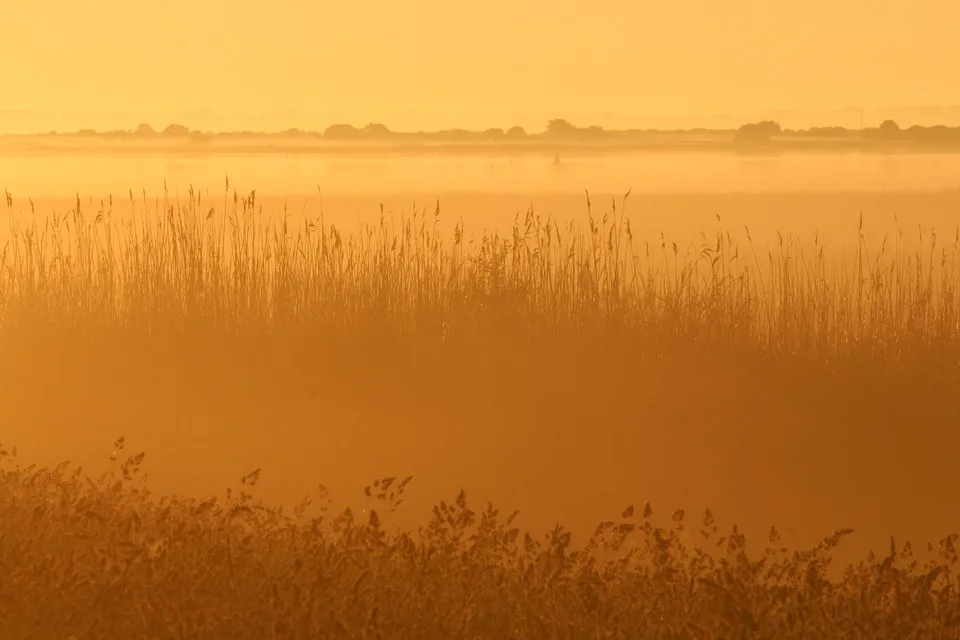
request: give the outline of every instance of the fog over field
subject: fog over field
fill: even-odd
[[[960,87],[955,80],[960,4],[939,1],[766,3],[505,2],[341,3],[33,0],[4,7],[0,124],[0,638],[946,638],[960,620],[956,462],[960,444]]]
[[[855,463],[858,440],[830,444],[838,429],[901,429],[918,408],[905,396],[895,402],[908,414],[894,421],[889,411],[874,417],[876,385],[927,385],[904,371],[883,383],[856,376],[848,394],[822,380],[791,384],[758,372],[747,354],[701,355],[690,345],[654,349],[656,365],[644,364],[647,346],[625,361],[561,342],[517,350],[507,338],[482,355],[476,338],[457,347],[468,351],[435,367],[424,353],[382,343],[381,331],[324,335],[316,350],[291,344],[277,350],[202,330],[178,347],[112,341],[107,333],[93,346],[49,341],[48,329],[26,326],[27,336],[8,357],[4,392],[17,419],[7,428],[31,459],[102,461],[105,443],[122,432],[148,452],[158,486],[206,495],[251,465],[266,469],[262,489],[272,499],[290,503],[318,480],[347,497],[378,472],[416,473],[418,498],[431,505],[452,484],[521,509],[531,527],[548,526],[559,512],[580,536],[637,493],[658,503],[710,506],[756,533],[776,521],[797,544],[811,543],[837,520],[857,528],[854,549],[886,544],[887,536],[933,536],[951,523],[949,510],[937,516],[915,499],[889,509],[887,481],[925,483],[933,471],[925,442],[915,442],[919,466],[882,466],[874,455]],[[314,243],[322,226],[373,250],[364,227],[402,240],[409,231],[434,233],[447,251],[461,228],[467,252],[477,252],[486,233],[536,244],[527,227],[529,213],[564,233],[568,226],[589,236],[590,220],[630,224],[635,255],[626,262],[625,289],[641,291],[657,280],[686,302],[683,270],[703,252],[728,245],[728,268],[752,272],[762,304],[814,304],[805,298],[855,285],[857,267],[876,272],[866,285],[902,288],[872,292],[882,306],[897,305],[918,277],[935,279],[936,294],[952,295],[960,191],[949,188],[948,172],[923,171],[924,166],[947,165],[957,157],[815,158],[835,172],[816,173],[813,159],[676,156],[592,158],[555,165],[529,158],[490,160],[485,183],[480,158],[394,158],[338,161],[269,157],[229,158],[182,163],[158,157],[98,160],[123,169],[115,174],[73,155],[18,165],[23,186],[48,195],[28,199],[26,190],[11,191],[4,239],[25,252],[14,264],[23,269],[31,250],[47,256],[41,268],[55,275],[53,220],[64,239],[89,224],[94,255],[127,270],[135,253],[105,253],[108,228],[118,249],[136,243],[160,252],[151,268],[186,268],[175,252],[189,249],[201,263],[215,259],[219,235],[260,231],[263,255],[250,266],[280,278],[275,232],[286,221],[288,242],[302,234]],[[265,189],[253,188],[211,175],[214,165],[262,176]],[[158,245],[182,223],[200,244],[169,253]],[[948,397],[956,381],[931,374],[947,395],[929,410],[951,423]],[[773,278],[813,278],[790,303]],[[73,399],[65,403],[24,402],[52,385]],[[826,470],[856,474],[858,484],[827,488]],[[121,189],[114,175],[135,177],[140,170],[155,186]],[[282,169],[307,165],[327,170],[310,194],[307,171]],[[67,181],[103,187],[68,196]],[[153,239],[130,231],[160,223]],[[31,224],[45,247],[29,250]],[[83,234],[60,245],[75,253]],[[780,362],[798,376],[807,366]],[[598,251],[609,252],[609,238],[601,234]],[[849,301],[824,299],[815,304],[843,306]],[[787,311],[758,307],[759,317]],[[42,164],[63,169],[47,174],[35,169]],[[593,362],[587,370],[573,364],[580,357]],[[447,187],[430,191],[430,175]],[[817,294],[820,269],[827,289]],[[163,286],[188,286],[177,277]],[[631,456],[654,456],[642,465]],[[391,190],[376,191],[377,178]]]

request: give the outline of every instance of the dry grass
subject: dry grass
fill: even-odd
[[[436,505],[432,519],[416,532],[392,532],[380,518],[397,506],[410,479],[384,478],[366,488],[373,508],[360,520],[348,509],[335,517],[328,512],[325,493],[286,514],[253,498],[258,471],[243,477],[239,491],[205,501],[151,496],[139,467],[144,454],[123,459],[96,481],[64,464],[52,469],[22,468],[7,457],[0,479],[0,510],[4,518],[0,563],[3,636],[21,638],[442,638],[947,638],[960,627],[955,536],[944,538],[922,563],[908,543],[899,548],[892,539],[888,555],[849,567],[838,581],[825,578],[831,551],[849,531],[839,529],[812,549],[791,551],[781,546],[774,528],[759,559],[748,556],[745,537],[736,528],[722,536],[709,509],[698,524],[685,524],[683,510],[674,513],[669,528],[653,525],[649,503],[639,514],[631,505],[617,519],[601,523],[585,546],[576,549],[560,525],[541,539],[522,532],[490,505],[480,514],[471,509],[462,491],[453,502]],[[686,547],[678,536],[689,525],[699,533],[698,544]]]
[[[242,199],[226,185],[223,200],[132,197],[122,216],[109,199],[94,213],[77,206],[65,215],[24,225],[10,195],[11,237],[0,258],[0,333],[8,418],[23,419],[60,401],[88,407],[89,418],[72,412],[80,436],[112,410],[98,390],[121,384],[131,403],[164,405],[189,390],[251,378],[250,389],[219,386],[192,405],[204,412],[216,401],[233,407],[231,441],[256,430],[248,415],[254,406],[299,426],[295,436],[325,443],[331,431],[309,435],[306,420],[317,407],[295,404],[283,385],[324,372],[326,383],[340,385],[322,411],[332,416],[354,391],[378,389],[357,402],[388,406],[391,419],[422,417],[418,434],[400,433],[384,450],[417,436],[464,456],[477,442],[455,429],[546,446],[558,465],[578,465],[577,483],[603,483],[584,474],[588,458],[643,445],[655,455],[623,482],[668,478],[685,464],[700,484],[747,489],[716,474],[723,462],[780,497],[763,503],[763,520],[776,501],[832,519],[849,514],[833,497],[845,491],[865,506],[859,522],[900,522],[907,504],[918,505],[928,529],[953,524],[951,476],[960,366],[960,235],[945,245],[934,233],[900,234],[872,248],[860,237],[847,255],[785,237],[773,248],[737,245],[727,233],[682,248],[662,237],[640,237],[618,203],[597,219],[589,202],[586,229],[526,213],[507,237],[491,233],[472,240],[461,222],[448,237],[438,232],[438,210],[345,233],[317,217],[291,229],[288,216],[263,215],[253,193]],[[474,514],[461,496],[416,533],[389,532],[374,518],[286,516],[240,492],[219,503],[153,497],[139,479],[136,457],[97,482],[58,469],[7,467],[1,479],[0,624],[5,637],[672,637],[676,638],[943,637],[957,618],[954,536],[942,539],[929,564],[914,560],[907,546],[827,578],[827,566],[841,531],[810,552],[786,552],[774,540],[762,561],[745,556],[743,535],[733,532],[707,555],[680,543],[680,521],[664,529],[625,515],[578,551],[559,529],[537,544],[491,512]],[[501,481],[513,490],[556,489],[545,464],[524,457],[530,476]],[[475,467],[505,476],[511,445],[478,453]],[[31,377],[44,386],[43,399],[28,405],[16,384]],[[772,442],[794,432],[790,462],[771,453]],[[135,361],[138,377],[105,370]],[[613,437],[604,449],[590,450],[590,441]],[[710,540],[719,535],[708,518],[702,525]],[[643,426],[661,421],[662,434]]]
[[[635,239],[630,222],[616,207],[596,219],[587,196],[588,227],[564,226],[530,211],[514,225],[512,238],[489,233],[477,240],[466,238],[462,221],[446,239],[435,228],[441,209],[399,220],[381,220],[348,237],[319,216],[292,230],[288,214],[266,216],[257,208],[256,195],[225,197],[219,209],[191,190],[186,200],[133,200],[122,221],[114,218],[112,197],[94,213],[83,211],[79,200],[69,213],[24,228],[13,214],[12,237],[0,256],[3,330],[38,322],[81,328],[159,333],[203,332],[253,334],[324,330],[338,332],[337,339],[372,330],[392,340],[406,336],[420,347],[473,337],[480,331],[506,331],[526,339],[607,339],[658,351],[673,343],[743,348],[769,358],[800,357],[809,362],[835,362],[852,357],[871,357],[890,366],[937,352],[955,356],[960,334],[960,227],[944,246],[934,230],[906,239],[902,230],[871,254],[860,236],[854,255],[830,260],[817,240],[807,247],[788,237],[770,250],[736,246],[726,233],[683,249],[664,237]]]

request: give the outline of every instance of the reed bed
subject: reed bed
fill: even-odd
[[[94,212],[83,211],[79,197],[72,211],[24,226],[8,194],[12,233],[0,256],[0,323],[6,328],[36,322],[78,327],[117,328],[147,333],[183,330],[254,334],[322,330],[343,338],[354,332],[375,329],[386,337],[414,336],[424,347],[494,329],[525,337],[603,339],[660,350],[670,344],[739,346],[771,357],[797,356],[826,362],[852,355],[871,355],[888,364],[922,354],[956,354],[960,326],[960,226],[945,245],[934,230],[907,238],[902,229],[878,248],[865,246],[862,227],[854,255],[831,257],[817,239],[807,245],[783,235],[775,247],[736,246],[728,231],[684,248],[662,236],[636,237],[622,205],[596,218],[587,193],[587,225],[562,224],[531,211],[516,219],[511,236],[491,233],[469,238],[462,220],[446,239],[436,229],[441,207],[404,218],[363,225],[351,236],[324,222],[322,214],[291,229],[287,212],[264,215],[253,191],[245,198],[225,190],[220,208],[191,189],[185,200],[133,198],[122,221],[115,217],[112,196]]]
[[[402,374],[435,391],[424,411],[443,395],[452,409],[434,422],[468,419],[460,405],[506,401],[516,430],[538,429],[541,416],[591,419],[575,428],[593,433],[636,418],[620,405],[676,392],[679,406],[705,395],[705,420],[731,425],[782,422],[801,412],[813,439],[836,439],[810,453],[835,465],[797,468],[830,478],[829,494],[869,473],[895,476],[901,494],[930,505],[956,504],[949,477],[960,375],[960,230],[944,243],[934,230],[897,234],[872,247],[861,233],[847,254],[785,235],[771,247],[738,243],[727,231],[683,247],[624,216],[629,194],[598,216],[587,193],[585,224],[559,223],[532,210],[517,216],[512,232],[471,235],[464,221],[442,234],[440,207],[343,231],[317,215],[292,224],[288,212],[262,212],[255,195],[232,192],[227,181],[222,199],[196,194],[107,200],[39,220],[31,206],[6,195],[11,234],[0,255],[0,350],[40,375],[68,360],[105,360],[113,354],[178,368],[179,378],[207,365],[213,343],[237,380],[266,367],[291,379],[307,369],[358,370],[366,386]],[[721,534],[711,513],[691,524],[680,510],[662,527],[646,509],[628,508],[579,545],[559,526],[543,538],[522,531],[492,507],[475,513],[462,494],[436,507],[432,520],[413,530],[386,527],[406,484],[391,477],[369,486],[370,512],[331,514],[324,493],[290,514],[254,498],[255,473],[227,496],[203,501],[152,493],[139,467],[143,454],[116,461],[111,472],[94,480],[80,469],[24,467],[4,450],[0,486],[0,627],[3,637],[475,638],[956,638],[960,609],[957,592],[955,536],[942,537],[920,553],[891,541],[889,553],[855,562],[828,578],[831,556],[848,529],[838,530],[813,549],[787,550],[772,529],[768,547],[750,555],[741,529]],[[888,438],[890,447],[864,450],[865,435]],[[516,387],[503,391],[504,362]],[[684,543],[683,533],[700,535],[697,546]],[[904,437],[927,436],[911,450]],[[80,390],[86,381],[58,373]],[[681,406],[657,415],[669,421]],[[569,446],[585,452],[582,436]]]

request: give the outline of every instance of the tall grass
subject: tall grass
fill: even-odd
[[[486,233],[474,240],[461,220],[448,238],[438,231],[440,208],[403,218],[362,225],[353,235],[325,223],[323,213],[292,228],[288,212],[264,214],[253,192],[242,198],[227,185],[222,203],[213,203],[191,190],[185,199],[135,199],[131,191],[127,216],[115,216],[112,196],[94,212],[84,211],[79,200],[68,213],[23,225],[8,196],[12,234],[0,257],[0,323],[7,327],[36,322],[153,332],[279,333],[298,330],[332,332],[343,338],[373,331],[392,338],[409,337],[427,346],[492,330],[529,338],[604,339],[662,352],[670,344],[736,346],[773,358],[788,356],[824,362],[856,354],[877,357],[887,364],[922,354],[956,354],[960,332],[960,230],[945,245],[934,231],[909,239],[901,229],[878,248],[865,246],[862,223],[855,256],[832,255],[816,238],[811,244],[781,236],[775,246],[758,248],[751,241],[739,247],[728,231],[683,248],[661,236],[639,237],[622,211],[628,197],[598,218],[587,195],[586,225],[563,224],[530,210],[513,224],[512,234]]]
[[[249,388],[278,397],[269,408],[316,431],[315,406],[282,389],[303,367],[360,370],[366,386],[383,366],[435,389],[425,402],[389,405],[394,416],[407,408],[429,423],[522,439],[521,430],[550,429],[550,456],[576,452],[577,474],[589,453],[589,435],[625,450],[633,441],[619,432],[644,420],[665,423],[638,436],[657,484],[682,461],[661,461],[656,446],[679,439],[692,467],[728,457],[713,467],[784,473],[789,459],[802,473],[755,479],[793,491],[782,498],[825,511],[841,489],[866,500],[865,485],[877,483],[882,500],[863,509],[872,516],[911,501],[932,510],[955,504],[950,469],[960,367],[960,231],[945,243],[933,232],[899,233],[871,247],[861,226],[852,253],[786,236],[769,248],[724,231],[682,247],[624,214],[630,194],[598,215],[587,195],[585,224],[561,223],[532,211],[517,217],[510,233],[471,235],[467,221],[442,234],[440,208],[363,225],[349,234],[317,215],[292,224],[288,212],[262,212],[254,192],[243,198],[225,183],[223,198],[129,195],[128,207],[108,200],[42,219],[6,194],[11,234],[0,256],[0,371],[11,384],[31,374],[51,389],[29,410],[6,403],[6,415],[45,411],[65,395],[94,414],[81,431],[113,406],[100,387],[124,381],[123,391],[158,414],[193,382],[208,387],[206,344],[222,344],[223,370],[240,379],[264,368],[284,380],[261,374],[250,387],[215,387],[193,406],[226,404],[231,425],[267,437],[250,411]],[[832,550],[847,531],[842,529],[812,550],[789,553],[772,533],[763,561],[747,556],[741,531],[722,538],[708,513],[701,531],[714,555],[682,545],[683,512],[667,530],[625,511],[577,551],[559,527],[541,541],[524,536],[492,508],[475,514],[462,494],[416,533],[388,533],[377,516],[292,517],[251,501],[247,487],[221,504],[152,496],[138,481],[138,456],[97,481],[65,470],[4,465],[0,474],[0,629],[11,637],[309,637],[674,638],[941,637],[958,619],[955,537],[941,538],[938,557],[922,565],[907,545],[848,568],[838,582],[826,578]],[[87,365],[145,344],[160,347],[134,354],[150,367],[173,366],[177,384],[156,387]],[[788,424],[800,428],[794,457],[773,457],[761,432]],[[508,465],[484,452],[476,464],[506,476]],[[341,384],[324,410],[334,416],[344,388]],[[525,491],[547,470],[536,467],[523,479]],[[701,436],[710,451],[697,459],[690,453]],[[729,481],[736,499],[753,485]],[[713,485],[726,482],[708,470],[700,476]],[[182,402],[162,417],[181,419]],[[760,374],[739,375],[746,361]],[[508,410],[480,413],[497,401]]]

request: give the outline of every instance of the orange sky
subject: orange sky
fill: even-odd
[[[534,128],[554,114],[616,127],[628,115],[746,113],[772,108],[830,110],[851,105],[871,109],[890,106],[960,104],[956,64],[960,59],[960,2],[944,0],[670,0],[523,0],[358,0],[353,2],[218,0],[35,0],[4,3],[5,28],[0,39],[0,63],[4,67],[1,110],[21,109],[44,113],[108,113],[127,117],[117,125],[128,127],[153,114],[206,108],[222,114],[291,111],[324,121],[383,122],[395,128],[523,125]]]

